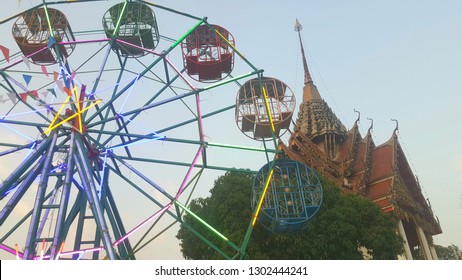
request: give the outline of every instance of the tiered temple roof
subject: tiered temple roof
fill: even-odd
[[[419,183],[411,169],[398,139],[398,126],[393,132],[389,140],[382,144],[377,146],[371,136],[372,124],[365,136],[361,136],[358,128],[359,116],[352,128],[348,131],[321,96],[312,79],[308,69],[302,43],[300,38],[301,47],[305,72],[305,83],[303,91],[303,101],[300,107],[294,130],[287,144],[280,142],[280,149],[284,151],[289,158],[302,162],[310,166],[326,177],[338,184],[343,190],[365,196],[377,204],[385,212],[393,212],[403,221],[412,221],[431,236],[442,232],[439,222],[435,217],[429,203],[424,197]],[[294,29],[300,33],[301,25]],[[417,243],[410,239],[409,243]]]

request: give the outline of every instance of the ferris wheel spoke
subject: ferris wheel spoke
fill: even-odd
[[[114,115],[115,116],[116,115],[116,111],[112,102],[114,101],[109,101],[111,102],[109,106],[107,107],[104,118],[101,111],[99,114],[101,122],[97,125],[101,125],[101,130],[104,130],[106,125],[108,122],[107,120],[110,114]],[[120,130],[121,126],[120,121],[116,119],[116,123]],[[96,141],[99,142],[100,142],[102,134],[101,134],[97,136]],[[122,71],[121,71],[118,78],[118,84],[119,82],[121,77]],[[114,95],[117,88],[117,86],[115,86],[114,89]],[[100,110],[98,106],[97,108],[98,112]],[[125,139],[121,138],[122,141],[125,141],[123,140]]]
[[[168,131],[179,128],[184,126],[198,121],[199,120],[198,117],[196,117],[176,124],[162,129],[157,130],[156,133],[161,134]],[[218,114],[235,108],[236,105],[231,105],[226,107],[225,107],[209,113],[202,115],[202,119],[208,118]]]
[[[171,102],[188,97],[192,95],[196,94],[196,92],[189,92],[180,95],[165,99],[165,100],[153,103],[148,103],[145,105],[139,108],[129,111],[121,113],[115,114],[111,117],[106,118],[103,120],[97,122],[93,122],[88,125],[88,129],[108,122],[114,121],[121,117],[123,117],[130,120],[131,121],[126,123],[128,124],[129,123],[141,113],[144,111],[155,108],[159,106],[164,105]],[[121,129],[123,128],[119,128],[119,132]],[[156,94],[156,96],[154,98],[158,96]]]
[[[36,145],[38,143],[34,141],[34,142],[29,143],[24,145],[13,144],[9,143],[0,143],[0,146],[5,146],[5,147],[9,146],[10,147],[15,147],[1,152],[0,153],[0,157],[18,152],[25,149],[30,149]]]
[[[42,128],[46,128],[50,125],[48,124],[32,122],[29,122],[16,120],[0,119],[0,124],[10,130],[15,132],[16,133],[21,135],[30,140],[31,138],[18,132],[10,126],[6,125],[7,124],[24,126],[31,127],[35,127],[38,129]]]
[[[106,52],[99,69],[98,74],[94,82],[93,88],[90,94],[89,93],[90,99],[90,100],[94,99],[94,96],[100,92],[102,91],[96,91],[99,85],[104,70],[108,70],[105,67],[109,57],[111,49],[111,44],[109,41],[108,44],[99,50],[100,51],[104,48],[106,48]],[[121,64],[121,68],[117,69],[119,73],[117,81],[113,86],[109,87],[109,88],[114,87],[114,88],[113,97],[118,86],[121,82],[122,75],[125,71],[125,65],[128,60],[126,57],[123,63],[120,59],[120,56],[116,56],[119,58],[119,63]],[[104,118],[102,114],[104,110],[101,110],[98,105],[97,108],[96,106],[97,112],[92,116],[99,116],[101,120],[108,116],[109,110],[107,112],[105,117]],[[86,117],[87,113],[86,111],[83,116]],[[108,88],[102,90],[103,91],[107,90]]]
[[[181,77],[181,80],[187,85],[189,90],[194,92],[198,89],[192,85],[184,76],[182,73],[186,70],[180,71],[169,61],[167,57],[163,57],[164,66],[164,70],[166,78],[166,80],[163,80],[158,74],[151,70],[149,72],[157,78],[159,82],[163,84],[168,85],[168,87],[174,95],[178,96],[181,95],[177,93],[175,88],[172,85],[174,81]],[[195,113],[193,109],[191,109],[189,105],[181,99],[180,99],[184,106],[194,115],[195,115]],[[173,69],[176,74],[171,79],[170,77],[168,69],[168,65],[169,66]],[[148,106],[152,103],[151,102],[155,100],[155,98],[151,98],[143,107]],[[139,62],[143,67],[147,67],[145,64],[140,61]],[[182,88],[181,88],[181,90],[186,90]]]
[[[120,169],[121,168],[115,167],[118,165],[109,165],[108,163],[107,167],[112,171],[120,178],[135,189],[137,191],[145,197],[150,201],[157,205],[159,207],[164,207],[164,205],[155,198],[136,184],[130,179],[126,176],[124,174]],[[110,157],[114,159],[114,163],[116,163],[114,157]]]
[[[127,258],[132,256],[141,250],[152,242],[159,237],[173,226],[179,222],[179,221],[175,220],[167,226],[162,230],[160,231],[154,236],[142,244],[144,240],[148,237],[148,235],[161,219],[165,214],[167,212],[163,212],[162,214],[158,216],[151,226],[138,241],[134,246]]]
[[[149,109],[183,98],[193,95],[196,92],[190,92],[184,94],[180,96],[173,97],[160,102],[155,103],[135,110],[133,110],[124,114],[120,114],[114,117],[107,120],[108,121],[116,120],[119,116],[130,121],[125,122],[125,125],[116,130],[115,133],[111,133],[112,135],[105,140],[102,144],[103,147],[112,140],[115,136],[124,135],[122,134],[117,134],[125,127],[132,122],[133,116],[131,119],[126,117],[132,115],[136,116],[143,111]],[[152,134],[160,134],[167,131],[178,128],[191,123],[199,121],[199,117],[196,117],[189,120],[161,129],[157,130],[156,132],[152,132]],[[211,112],[202,116],[202,119],[210,117],[228,110],[234,109],[236,105],[230,105],[230,106]],[[91,127],[96,126],[98,123],[88,126]],[[89,131],[95,131],[94,129]]]
[[[154,132],[152,132],[145,134],[140,134],[120,132],[115,131],[105,130],[88,129],[86,133],[93,134],[110,135],[121,136],[125,136],[125,137],[129,136],[133,138],[132,142],[136,141],[145,140],[162,140],[167,138]],[[97,139],[93,137],[90,135],[87,136],[94,140],[93,141],[98,143]]]
[[[117,156],[118,159],[127,161],[145,163],[150,163],[176,166],[189,167],[191,163],[186,161],[176,161],[159,159],[151,158],[135,157]],[[232,167],[219,165],[201,164],[196,164],[195,167],[203,169],[202,168],[210,170],[229,171],[241,172],[253,174],[257,172],[254,170],[252,170]]]
[[[123,95],[126,91],[130,89],[136,81],[136,79],[132,79],[132,80],[128,82],[126,86],[125,86],[111,97],[108,101],[106,101],[104,105],[103,105],[91,116],[86,120],[91,123],[93,119],[100,113],[104,111],[107,107],[112,105],[114,102],[116,100]],[[145,73],[149,71],[150,70],[146,69],[142,72],[138,74],[141,78]],[[150,67],[154,66],[159,60],[158,58]]]
[[[129,142],[130,141],[131,141],[132,136],[131,136],[125,123],[125,119],[121,118],[118,118],[115,120],[118,128],[117,131],[121,131],[122,129],[125,133],[125,136],[120,134],[118,135],[121,142],[124,147],[125,151],[128,156],[131,156],[130,152],[126,145],[125,145],[127,142],[128,141],[124,139],[127,138]],[[112,105],[110,107],[114,115],[116,115],[116,113]],[[107,139],[105,143],[109,143],[107,141]],[[103,146],[105,145],[104,143]]]
[[[166,84],[160,91],[146,102],[145,105],[138,109],[133,110],[127,113],[119,113],[115,114],[113,108],[113,117],[107,117],[103,120],[96,122],[91,123],[88,127],[94,127],[100,125],[104,127],[107,122],[114,121],[118,121],[118,119],[122,117],[124,120],[128,120],[122,125],[119,125],[118,129],[115,131],[119,132],[124,129],[126,133],[127,131],[126,127],[129,123],[133,122],[133,119],[137,117],[142,111],[162,105],[188,96],[194,94],[192,93],[184,94],[179,96],[173,97],[163,101],[153,104],[151,104],[163,91],[169,87]],[[112,141],[114,136],[110,136],[103,144],[103,146]],[[126,117],[130,114],[130,118]],[[174,77],[175,79],[178,77]],[[110,107],[112,106],[107,106]],[[98,139],[99,141],[99,136]]]
[[[126,167],[137,175],[146,182],[157,190],[164,195],[169,199],[173,199],[174,198],[170,195],[161,187],[145,175],[129,164],[125,161],[119,156],[115,155],[113,152],[109,151],[111,157],[112,157],[118,161]]]

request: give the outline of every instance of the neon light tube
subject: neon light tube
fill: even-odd
[[[199,123],[199,127],[200,139],[202,142],[206,142],[204,141],[203,126],[203,122],[201,109],[200,105],[200,101],[199,94],[196,94],[197,113],[198,112],[197,118]]]
[[[11,128],[6,125],[2,123],[0,123],[3,126],[19,135],[25,138],[30,141],[34,141],[36,140],[27,136],[15,129]]]
[[[182,78],[185,83],[187,83],[190,88],[194,91],[198,90],[197,89],[194,85],[192,85],[190,81],[184,77],[174,64],[166,57],[164,57],[164,58],[170,66],[171,67],[172,67],[177,74]]]
[[[107,38],[105,38],[103,39],[85,40],[68,41],[64,42],[60,42],[57,44],[62,45],[70,45],[84,43],[94,43],[107,42],[111,40]],[[76,33],[75,31],[74,34]]]
[[[175,204],[184,210],[189,214],[192,216],[213,232],[218,236],[224,240],[228,242],[229,240],[229,239],[208,224],[198,216],[187,208],[177,201],[175,201]]]
[[[4,115],[0,115],[0,118],[4,119],[8,118],[13,117],[24,115],[31,114],[44,111],[47,111],[47,109],[42,109],[38,110],[33,110],[25,112],[18,113],[14,114]],[[51,103],[50,105],[52,105]]]
[[[275,129],[273,121],[272,114],[269,104],[267,96],[266,88],[264,86],[262,87],[263,91],[264,99],[266,107],[269,120],[271,125],[272,133],[275,134]]]
[[[159,216],[164,213],[171,207],[172,203],[169,203],[143,222],[134,228],[133,229],[118,240],[112,244],[115,246],[117,246],[125,240],[130,236],[136,232],[141,228],[151,221],[155,218]]]
[[[16,255],[17,257],[17,259],[22,258],[23,258],[23,254],[22,253],[18,251],[18,247],[16,243],[15,249],[14,249],[2,244],[0,244],[0,249],[1,249],[13,255]]]
[[[169,203],[143,222],[134,228],[129,232],[112,244],[115,246],[117,246],[148,223],[165,212],[171,207],[172,203]],[[101,247],[85,249],[81,250],[62,252],[57,255],[57,260],[61,256],[65,256],[79,254],[78,260],[86,253],[101,251],[105,248],[101,246]],[[13,250],[0,244],[1,248],[8,252],[13,253]],[[45,256],[41,255],[40,257],[35,257],[34,260],[39,258],[44,259],[49,259],[50,255]],[[60,250],[61,252],[64,244],[64,241],[61,246]]]
[[[131,123],[135,124],[138,127],[149,132],[160,139],[161,138],[165,138],[165,136],[162,136],[148,128],[141,125],[132,119],[129,118],[121,114],[119,114],[116,116],[122,117],[126,122],[127,123],[126,126]]]
[[[103,92],[112,88],[114,88],[119,85],[125,83],[127,83],[133,80],[132,78],[125,80],[115,84],[111,86],[109,86],[100,90],[96,92],[90,93],[89,96],[93,96],[99,93]]]
[[[124,144],[121,144],[106,148],[106,150],[109,150],[113,151],[113,150],[127,147],[135,145],[140,144],[157,140],[164,140],[165,138],[166,137],[158,136],[151,139],[144,139],[141,141],[132,142]]]
[[[15,247],[16,259],[19,260],[19,253],[18,244],[15,244]],[[21,258],[22,258],[25,256],[23,255]]]
[[[66,103],[69,101],[70,97],[71,96],[68,96],[65,101],[56,114],[53,120],[50,124],[48,128],[44,133],[45,134],[53,129],[51,129],[51,128],[59,117]]]
[[[74,87],[72,91],[75,95],[77,102],[76,100],[77,105],[77,109],[78,115],[77,114],[78,121],[79,131],[81,135],[83,133],[82,126],[81,108],[81,104],[80,99],[78,93],[77,85],[74,85]]]
[[[59,260],[59,256],[60,257],[64,247],[64,240],[61,244],[61,245],[55,260]]]
[[[119,114],[120,114],[126,104],[127,101],[131,94],[134,87],[138,81],[140,77],[140,75],[137,75],[134,80],[133,84],[130,86],[130,90],[126,96],[124,101],[120,109],[119,110]]]
[[[103,176],[102,174],[101,179],[99,184],[100,190],[99,188],[98,196],[99,200],[101,200],[101,196],[103,187],[103,183],[105,171],[107,167],[106,168],[107,160],[107,152],[104,157],[103,167],[102,172]]]
[[[185,177],[175,198],[177,200],[184,190],[185,187],[193,169],[194,169],[201,153],[202,153],[203,147],[204,146],[200,146],[200,147]]]
[[[81,258],[81,254],[82,255],[86,253],[96,252],[100,251],[104,249],[105,248],[101,246],[101,247],[85,249],[72,251],[62,252],[58,255],[61,256],[67,256],[71,255],[80,254],[79,258]],[[42,258],[46,259],[50,259],[50,255],[46,255]],[[37,256],[33,258],[36,260],[40,257]]]
[[[50,127],[44,132],[45,134],[59,126],[65,122],[67,122],[78,115],[80,114],[78,113],[76,113],[63,120],[57,124],[52,127]],[[82,113],[95,106],[99,103],[101,102],[101,100],[97,100],[99,101],[93,102],[93,103],[82,110],[81,109],[81,113]],[[59,116],[58,114],[57,116]],[[68,97],[69,99],[69,96]]]
[[[255,224],[259,214],[265,197],[274,171],[272,168],[268,176],[267,180],[265,184],[264,190],[260,198],[260,200],[256,210],[255,213],[254,217],[252,221],[252,226],[253,228]]]
[[[115,39],[116,42],[132,47],[142,50],[145,52],[153,54],[157,56],[161,56],[162,54],[156,52],[151,49],[144,48],[134,44],[119,39]]]
[[[124,15],[127,4],[127,1],[125,1],[121,12],[120,13],[119,17],[116,24],[114,31],[112,35],[114,37],[116,36],[120,26],[121,21]]]
[[[43,260],[45,247],[45,239],[43,239],[41,252],[40,253],[40,258],[38,259]]]

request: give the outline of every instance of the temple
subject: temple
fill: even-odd
[[[413,173],[398,139],[398,122],[388,141],[379,145],[373,142],[371,133],[373,121],[366,135],[362,136],[358,129],[360,115],[351,129],[347,130],[328,105],[322,98],[310,74],[300,34],[302,27],[297,19],[295,27],[299,37],[304,69],[304,79],[303,98],[292,134],[287,144],[280,142],[279,147],[289,158],[302,162],[315,169],[319,173],[341,186],[342,190],[364,196],[376,203],[385,212],[394,213],[399,219],[397,230],[404,240],[405,254],[396,258],[403,259],[438,259],[433,244],[433,236],[442,233],[439,222],[433,213],[429,201],[423,196],[419,182]]]

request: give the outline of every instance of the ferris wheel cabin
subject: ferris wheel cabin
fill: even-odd
[[[50,8],[40,8],[27,11],[19,16],[12,28],[12,34],[23,54],[31,60],[34,64],[45,65],[51,65],[58,62],[59,54],[67,58],[73,51],[76,44],[61,44],[59,43],[73,42],[75,39],[69,24],[64,14],[58,10]],[[55,42],[57,46],[57,50],[52,47]]]
[[[281,131],[289,128],[295,107],[295,98],[291,89],[283,82],[277,79],[265,77],[260,80],[257,78],[247,81],[238,91],[236,103],[236,121],[241,131],[248,136],[254,139],[259,140],[273,137],[272,129],[263,94],[263,88],[266,93],[269,108],[274,126],[274,133],[276,137],[280,135]]]
[[[102,21],[107,38],[112,38],[116,40],[112,45],[112,49],[117,52],[119,49],[122,55],[130,57],[138,57],[146,55],[148,52],[145,50],[152,50],[158,45],[160,37],[154,11],[148,6],[142,3],[136,2],[124,2],[111,7],[105,14]]]
[[[255,178],[252,190],[253,195],[252,206],[255,209],[259,205],[260,199],[264,191],[268,176],[272,176],[261,205],[261,211],[258,217],[260,224],[269,230],[276,233],[302,230],[310,219],[314,216],[321,206],[323,193],[320,181],[316,173],[303,163],[292,160],[285,159],[275,160],[273,168],[269,163],[262,167]]]
[[[231,73],[234,65],[234,51],[231,45],[234,46],[234,38],[225,28],[215,25],[200,25],[190,34],[186,37],[182,44],[183,56],[184,65],[189,76],[198,81],[203,82],[211,82],[223,79]]]

